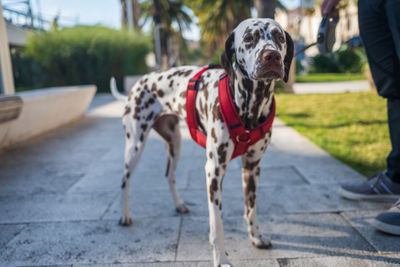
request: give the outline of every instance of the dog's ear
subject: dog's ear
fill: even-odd
[[[294,44],[292,39],[290,35],[285,31],[286,39],[286,45],[287,49],[286,54],[284,60],[284,69],[285,71],[283,80],[285,81],[283,82],[288,82],[289,76],[290,68],[294,54]]]
[[[235,50],[233,43],[234,45],[234,32],[232,32],[228,38],[225,43],[225,49],[221,55],[221,60],[220,58],[221,64],[228,74],[229,75],[231,76],[233,72],[232,62],[232,58]]]

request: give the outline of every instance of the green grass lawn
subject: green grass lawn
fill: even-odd
[[[316,95],[299,95],[279,94],[276,96],[277,102],[277,116],[289,126],[293,127],[299,132],[308,138],[333,156],[366,176],[370,176],[375,172],[386,168],[385,160],[390,150],[390,144],[387,121],[386,105],[386,101],[377,95],[376,92],[362,92],[360,93],[326,94]]]
[[[367,80],[364,74],[341,73],[311,73],[313,74],[309,74],[296,76],[296,82],[300,83],[309,82],[329,82],[342,81],[363,80]]]

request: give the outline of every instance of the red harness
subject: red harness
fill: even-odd
[[[272,99],[272,109],[265,121],[252,130],[247,130],[244,125],[235,107],[229,88],[229,76],[225,71],[220,77],[218,85],[218,91],[219,107],[225,124],[230,134],[231,139],[235,146],[232,159],[245,153],[249,147],[264,137],[269,131],[272,125],[275,115],[275,98]],[[186,101],[187,123],[193,140],[203,147],[206,148],[206,134],[200,130],[196,110],[196,99],[198,88],[198,82],[204,71],[216,67],[214,66],[206,66],[191,78],[189,82],[186,93]]]

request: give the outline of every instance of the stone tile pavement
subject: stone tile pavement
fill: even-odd
[[[131,227],[119,227],[120,182],[122,174],[124,138],[120,118],[123,104],[113,101],[107,94],[96,97],[88,116],[75,123],[4,151],[0,155],[0,266],[141,266],[145,267],[188,266],[211,266],[211,251],[208,241],[208,217],[204,168],[205,158],[203,149],[192,142],[184,126],[182,157],[177,172],[177,184],[183,199],[191,210],[190,214],[181,216],[175,213],[172,200],[164,174],[166,165],[166,153],[162,140],[152,133],[132,179],[131,209],[134,223]],[[273,141],[263,160],[257,204],[261,230],[274,242],[271,250],[256,250],[249,242],[243,217],[243,198],[241,189],[240,166],[238,160],[232,161],[224,180],[223,205],[226,248],[235,266],[392,266],[400,264],[400,238],[391,236],[375,231],[368,223],[376,214],[388,208],[390,203],[355,202],[342,199],[337,194],[338,184],[342,182],[357,181],[364,179],[361,175],[333,158],[293,130],[277,120],[274,126]]]

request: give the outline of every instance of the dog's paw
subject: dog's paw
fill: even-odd
[[[122,216],[119,221],[119,224],[122,226],[130,226],[132,224],[132,220],[131,217],[127,216]]]
[[[182,204],[176,207],[176,211],[181,214],[184,214],[189,213],[189,209],[183,202]]]
[[[225,251],[223,254],[221,251],[221,254],[217,253],[217,251],[215,250],[213,250],[214,257],[213,258],[213,266],[216,267],[233,267],[233,264],[227,259],[228,253]]]
[[[260,249],[268,249],[272,247],[272,244],[270,240],[266,238],[261,237],[259,238],[252,238],[252,245],[257,248]]]
[[[228,261],[224,261],[226,262],[216,265],[219,267],[233,267],[233,265]]]

